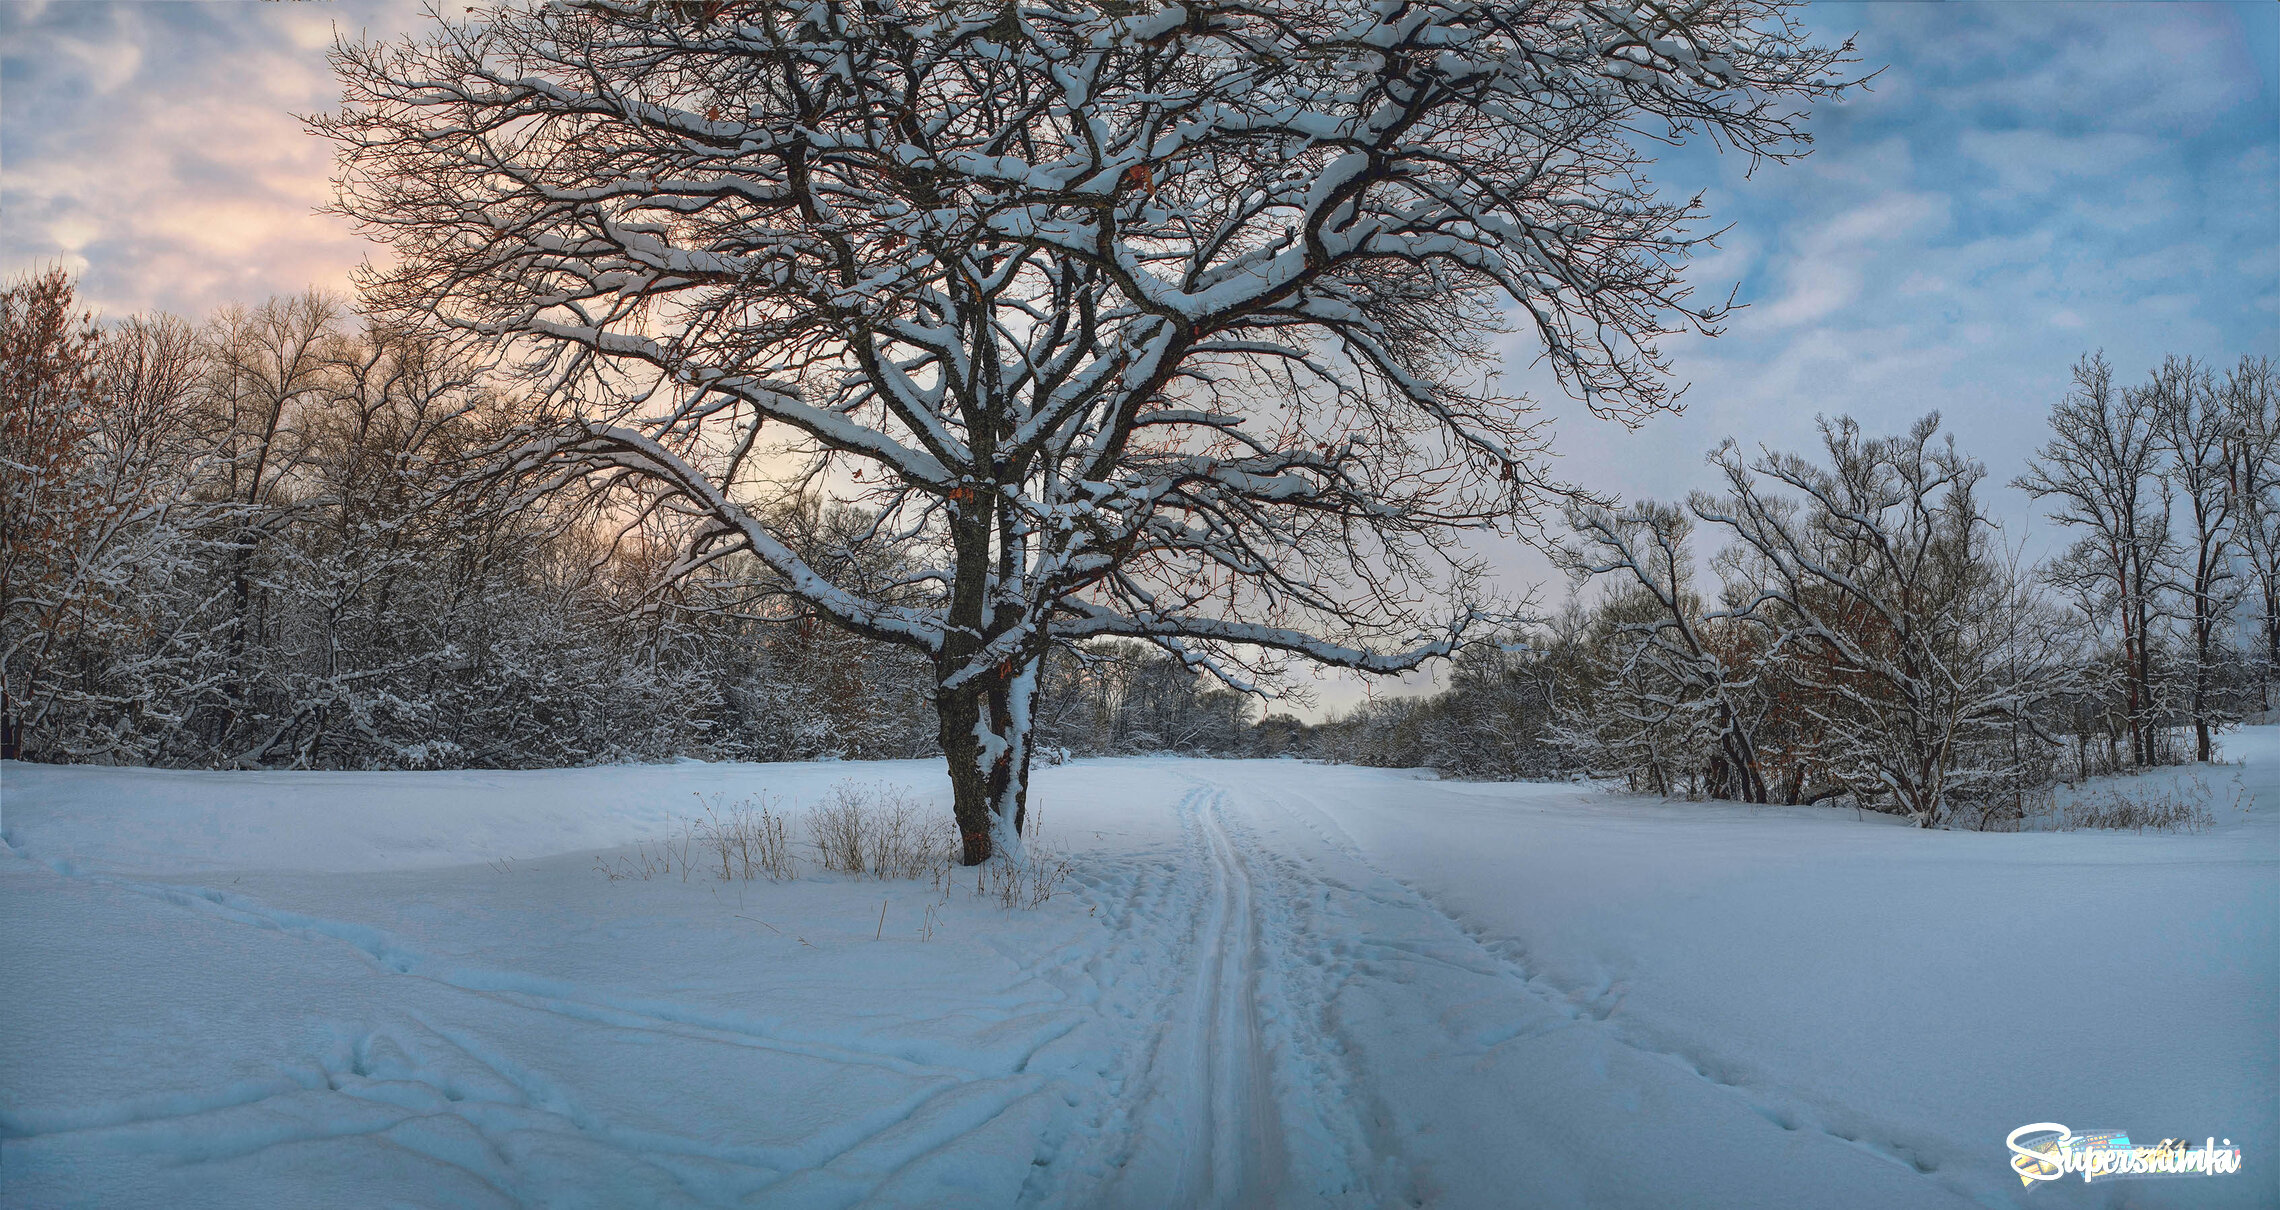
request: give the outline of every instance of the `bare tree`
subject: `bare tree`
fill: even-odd
[[[1887,799],[1923,827],[1936,826],[1996,772],[1980,756],[2005,725],[2031,721],[2035,704],[2053,689],[2041,660],[2022,660],[2004,647],[2008,611],[2032,605],[2029,594],[1991,550],[1992,529],[1976,495],[1985,468],[1957,451],[1951,438],[1936,443],[1936,412],[1899,437],[1867,438],[1850,418],[1822,422],[1824,467],[1796,455],[1769,453],[1747,463],[1731,441],[1712,456],[1727,480],[1723,497],[1695,494],[1688,507],[1698,518],[1724,527],[1750,556],[1758,581],[1745,585],[1731,616],[1766,631],[1798,680],[1815,690],[1809,708],[1848,789],[1863,799]]]
[[[2091,609],[2107,609],[2119,624],[2132,764],[2145,765],[2155,762],[2154,627],[2160,619],[2159,584],[2170,546],[2168,509],[2160,494],[2161,452],[2150,395],[2114,387],[2111,368],[2102,355],[2090,355],[2075,364],[2073,391],[2054,407],[2051,418],[2054,435],[2013,485],[2056,507],[2049,519],[2086,532],[2048,571],[2055,583],[2075,590]]]
[[[2230,469],[2231,489],[2238,508],[2237,537],[2256,595],[2260,705],[2269,710],[2271,682],[2280,674],[2280,365],[2268,357],[2244,357],[2223,382],[2223,403],[2235,435]]]
[[[1616,712],[1641,716],[1640,705],[1652,705],[1659,718],[1635,717],[1633,723],[1662,722],[1675,715],[1694,716],[1694,726],[1707,729],[1712,757],[1706,776],[1711,797],[1763,803],[1769,798],[1750,723],[1754,712],[1743,700],[1755,678],[1750,669],[1732,669],[1705,637],[1702,606],[1692,585],[1693,568],[1687,545],[1692,527],[1689,517],[1674,506],[1647,500],[1619,513],[1593,505],[1572,509],[1568,520],[1585,545],[1562,551],[1562,561],[1578,579],[1611,573],[1623,575],[1648,606],[1640,617],[1616,621],[1614,629],[1623,639],[1625,673],[1613,684],[1634,687],[1632,706]]]
[[[226,308],[207,325],[209,371],[204,384],[205,421],[218,457],[217,485],[235,520],[228,568],[230,615],[224,674],[206,724],[215,742],[222,743],[258,709],[250,699],[254,677],[249,662],[256,647],[262,601],[258,560],[270,538],[295,518],[293,483],[306,464],[314,434],[299,420],[326,383],[341,334],[339,304],[313,290],[295,297],[273,299],[255,308]]]
[[[1704,135],[1756,157],[1802,153],[1799,101],[1838,93],[1848,48],[1809,47],[1780,0],[1687,2],[1270,0],[1245,5],[747,0],[645,4],[578,1],[504,6],[403,44],[338,47],[346,110],[313,123],[342,148],[340,207],[395,254],[365,279],[373,301],[496,344],[549,388],[554,410],[518,455],[534,475],[601,477],[636,509],[678,513],[698,523],[683,571],[748,551],[832,623],[927,656],[967,862],[1020,835],[1037,673],[1050,645],[1110,635],[1144,640],[1240,685],[1281,655],[1376,672],[1402,671],[1455,649],[1475,615],[1460,599],[1472,566],[1452,553],[1450,528],[1533,520],[1563,490],[1545,476],[1546,431],[1527,403],[1477,386],[1484,334],[1512,307],[1564,383],[1600,413],[1636,421],[1669,402],[1657,336],[1716,323],[1720,308],[1691,305],[1680,272],[1697,206],[1658,198],[1629,139]],[[878,520],[863,539],[921,549],[920,604],[889,604],[831,580],[768,528],[766,501],[815,484],[861,500]]]
[[[2235,572],[2235,535],[2239,506],[2233,471],[2243,438],[2236,411],[2227,405],[2208,369],[2191,358],[2170,357],[2140,391],[2151,416],[2154,438],[2165,457],[2161,483],[2165,510],[2185,523],[2173,549],[2175,577],[2166,585],[2182,599],[2188,657],[2186,707],[2194,733],[2196,760],[2206,762],[2212,758],[2212,727],[2236,716],[2222,700],[2219,686],[2231,664],[2231,623],[2242,589]]]
[[[307,766],[329,747],[333,762],[361,748],[366,758],[347,763],[385,765],[401,746],[374,717],[375,710],[415,710],[399,686],[449,645],[445,633],[466,604],[452,599],[451,555],[473,540],[442,494],[456,468],[451,448],[476,404],[472,370],[450,356],[439,339],[419,332],[368,326],[352,331],[317,326],[310,337],[286,342],[278,378],[293,383],[294,414],[273,421],[267,405],[255,414],[274,425],[266,501],[246,501],[256,520],[239,531],[230,562],[232,595],[251,590],[246,536],[290,538],[270,544],[262,586],[273,603],[260,678],[275,706],[261,722],[233,735],[223,763],[252,768],[282,757]],[[255,313],[320,318],[326,311],[305,296]],[[241,354],[220,379],[224,385],[276,381],[248,370]],[[232,481],[248,492],[262,490],[262,481],[232,461]],[[224,328],[224,347],[275,348]],[[245,394],[274,401],[287,393],[269,388]],[[277,458],[273,451],[290,444],[290,458]]]

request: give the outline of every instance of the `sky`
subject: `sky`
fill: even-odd
[[[1667,497],[1709,482],[1701,455],[1725,436],[1790,449],[1811,444],[1816,414],[1852,414],[1874,431],[1896,431],[1931,410],[2005,484],[2046,436],[2046,417],[2082,353],[2103,349],[2123,381],[2141,381],[2167,352],[2232,362],[2245,353],[2280,354],[2280,3],[2252,4],[1820,4],[1807,9],[1808,25],[1830,40],[1855,33],[1866,66],[1883,68],[1864,92],[1813,115],[1814,153],[1800,163],[1758,165],[1692,148],[1664,158],[1660,173],[1671,189],[1702,190],[1707,211],[1729,230],[1690,274],[1705,297],[1738,285],[1741,309],[1720,338],[1671,342],[1677,377],[1691,384],[1684,416],[1660,418],[1639,432],[1570,422],[1562,444],[1575,478],[1592,486]],[[2000,494],[1994,505],[2020,529],[2034,511],[2024,498]]]
[[[1757,165],[1695,145],[1663,153],[1655,175],[1669,192],[1700,192],[1721,240],[1689,269],[1701,296],[1743,302],[1717,339],[1681,338],[1666,343],[1687,406],[1634,432],[1580,415],[1533,364],[1536,350],[1516,339],[1504,348],[1508,376],[1559,416],[1560,474],[1602,492],[1671,498],[1712,483],[1703,454],[1725,437],[1790,450],[1810,445],[1816,415],[1852,414],[1872,431],[1898,431],[1932,409],[1991,472],[1990,502],[2012,540],[2039,554],[2056,542],[2032,504],[2006,485],[2044,438],[2044,419],[2081,354],[2102,349],[2124,382],[2139,381],[2169,352],[2230,363],[2249,353],[2280,354],[2280,3],[1815,3],[1801,18],[1823,42],[1856,37],[1871,85],[1813,114],[1814,153],[1799,163]],[[323,55],[336,30],[385,36],[421,26],[420,5],[399,0],[0,2],[0,275],[59,264],[80,274],[83,296],[112,316],[159,307],[190,315],[316,285],[341,290],[366,248],[344,221],[315,213],[329,197],[329,150],[292,116],[331,109],[339,99]],[[1565,587],[1526,549],[1483,544],[1517,589],[1544,579],[1553,605]],[[1352,684],[1330,681],[1326,702],[1352,700]]]

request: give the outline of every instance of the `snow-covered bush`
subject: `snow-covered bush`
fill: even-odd
[[[809,814],[809,827],[821,866],[828,870],[883,879],[916,879],[950,862],[956,850],[950,821],[902,788],[884,783],[869,785],[850,780],[836,784]]]

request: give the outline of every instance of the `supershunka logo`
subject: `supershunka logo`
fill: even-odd
[[[2164,1139],[2152,1146],[2135,1146],[2124,1131],[2073,1132],[2065,1124],[2031,1123],[2012,1131],[2006,1140],[2012,1168],[2024,1187],[2078,1173],[2083,1180],[2227,1175],[2241,1171],[2242,1153],[2229,1138],[2220,1142],[2212,1135],[2198,1147],[2183,1139]]]

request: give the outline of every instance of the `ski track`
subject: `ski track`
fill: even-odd
[[[41,1120],[0,1119],[0,1135],[20,1139],[81,1130],[148,1132],[193,1118],[236,1122],[180,1158],[204,1161],[349,1134],[374,1134],[466,1174],[508,1203],[546,1202],[499,1144],[508,1133],[538,1129],[565,1133],[663,1173],[686,1205],[724,1204],[779,1187],[803,1204],[852,1204],[913,1160],[942,1151],[1043,1091],[1091,1130],[1046,1129],[1024,1203],[1223,1207],[1299,1204],[1395,1205],[1418,1201],[1388,1112],[1350,1066],[1338,999],[1360,981],[1407,983],[1402,967],[1440,966],[1499,981],[1515,999],[1553,1009],[1556,1022],[1478,1033],[1481,1049],[1556,1029],[1586,1028],[1712,1085],[1785,1130],[1815,1130],[1971,1196],[1866,1116],[1842,1105],[1809,1105],[1706,1056],[1667,1046],[1617,1018],[1627,986],[1562,987],[1545,975],[1516,940],[1486,934],[1375,864],[1323,809],[1302,796],[1190,778],[1176,809],[1181,837],[1175,853],[1103,854],[1074,881],[1105,922],[1100,945],[1018,957],[1022,976],[1042,978],[1091,1010],[1042,1027],[1008,1051],[945,1054],[941,1044],[868,1047],[730,1013],[439,960],[369,926],[294,913],[207,887],[135,881],[11,852],[71,878],[240,925],[354,949],[376,969],[590,1025],[762,1049],[920,1079],[924,1089],[909,1101],[816,1148],[741,1147],[618,1127],[477,1038],[410,1012],[392,1028],[415,1035],[414,1053],[449,1053],[453,1063],[407,1062],[402,1038],[369,1030],[314,1066],[193,1096],[171,1095],[89,1107]],[[1123,1029],[1137,1041],[1107,1047],[1090,1073],[1032,1074],[1031,1063],[1074,1032]],[[351,1113],[262,1114],[270,1104],[331,1095],[356,1103]],[[1261,843],[1261,825],[1296,840],[1301,847]],[[459,1118],[472,1133],[434,1125],[445,1114]]]
[[[1192,935],[1179,968],[1189,976],[1188,986],[1174,993],[1142,1080],[1140,1131],[1122,1165],[1115,1199],[1129,1205],[1219,1207],[1263,1204],[1279,1190],[1283,1176],[1282,1119],[1271,1082],[1271,1059],[1258,1027],[1259,927],[1251,878],[1221,819],[1223,793],[1201,785],[1180,799],[1179,810],[1193,860],[1190,878],[1204,885],[1187,888],[1193,904]]]

